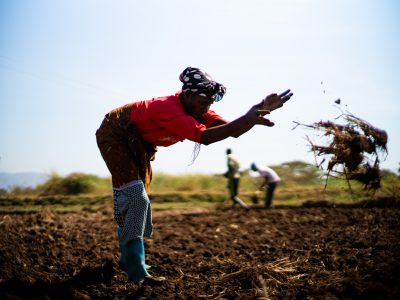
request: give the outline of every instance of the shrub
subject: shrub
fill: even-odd
[[[57,174],[52,174],[48,180],[43,184],[38,186],[37,189],[40,195],[74,195],[86,193],[89,193],[97,189],[98,186],[103,186],[106,179],[102,179],[94,175],[79,173],[72,173],[66,177],[62,177]]]
[[[321,177],[322,173],[320,169],[318,169],[315,165],[309,164],[305,162],[299,161],[294,161],[290,162],[287,162],[273,168],[279,173],[282,179],[283,183],[285,182],[289,185],[312,185],[321,183]]]

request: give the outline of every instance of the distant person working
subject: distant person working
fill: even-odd
[[[254,171],[258,172],[260,176],[264,179],[262,187],[266,186],[265,201],[265,207],[268,208],[273,208],[273,203],[272,205],[274,193],[277,186],[281,179],[280,178],[276,172],[272,169],[266,166],[258,167],[255,163],[251,163],[251,170]]]
[[[239,161],[235,155],[233,154],[231,149],[227,149],[226,151],[227,157],[227,163],[228,171],[223,175],[228,178],[228,183],[227,187],[229,191],[231,200],[233,201],[233,207],[237,204],[242,207],[244,208],[248,208],[248,205],[241,200],[238,196],[238,191],[240,180],[240,165]]]

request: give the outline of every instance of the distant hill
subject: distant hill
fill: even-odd
[[[9,189],[15,186],[24,187],[35,187],[39,184],[43,183],[49,178],[49,174],[36,172],[28,172],[14,173],[10,173],[0,172],[0,188],[5,189]]]

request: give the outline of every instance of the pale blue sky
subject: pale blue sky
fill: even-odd
[[[206,0],[202,1],[179,0],[119,1],[92,0],[44,1],[0,0],[0,172],[38,171],[59,173],[82,172],[108,176],[108,172],[96,146],[94,134],[105,113],[114,108],[132,101],[173,94],[180,89],[179,74],[188,65],[202,68],[227,87],[227,93],[221,102],[214,104],[212,108],[227,119],[236,119],[267,94],[291,88],[295,96],[281,110],[273,113],[269,118],[277,124],[271,128],[259,127],[237,139],[229,138],[219,143],[203,147],[195,163],[189,166],[194,143],[185,142],[166,148],[160,147],[153,165],[155,172],[180,173],[212,173],[225,171],[225,148],[231,147],[245,169],[253,162],[271,165],[294,160],[315,162],[304,135],[314,133],[300,128],[292,131],[293,121],[308,123],[335,118],[341,113],[333,104],[338,97],[342,99],[342,107],[389,133],[389,155],[382,166],[396,171],[400,159],[399,127],[400,61],[400,1],[351,0],[323,1],[319,0],[231,1]]]

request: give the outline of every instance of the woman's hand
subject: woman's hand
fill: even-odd
[[[269,120],[264,118],[265,115],[278,108],[282,107],[284,103],[290,99],[293,94],[289,89],[282,93],[283,94],[278,95],[274,93],[269,95],[265,98],[258,104],[253,106],[248,112],[246,116],[250,122],[254,124],[258,124],[268,126],[274,126],[274,123]]]
[[[265,115],[271,113],[267,110],[261,109],[261,105],[262,103],[255,105],[247,112],[245,116],[250,123],[255,124],[263,125],[271,127],[275,124],[268,119],[264,118]]]
[[[291,93],[290,89],[286,90],[286,91],[279,95],[275,94],[271,94],[262,100],[260,110],[265,110],[271,112],[276,109],[282,107],[284,103],[290,99],[293,95],[293,93]]]

